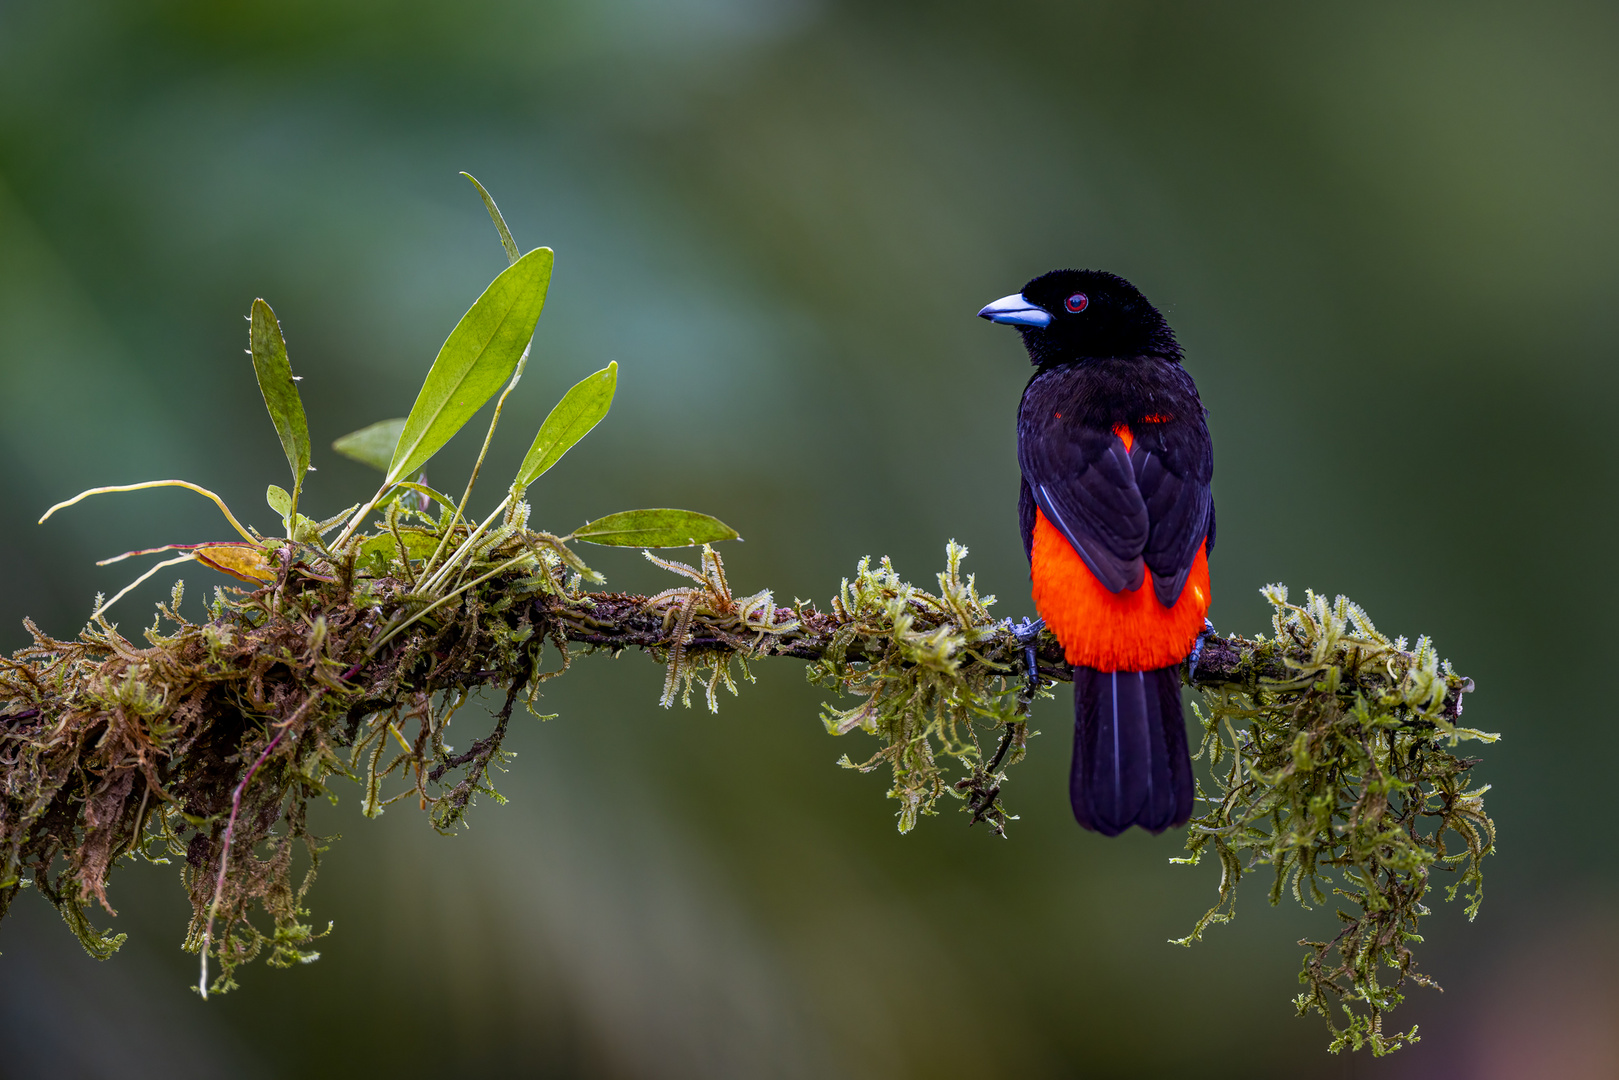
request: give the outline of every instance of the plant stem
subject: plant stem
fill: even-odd
[[[343,530],[332,544],[330,548],[334,551],[340,550],[353,533],[369,514],[393,487],[391,482],[385,481],[374,496],[358,509],[345,526]]]
[[[463,518],[465,508],[478,478],[496,428],[501,417],[505,401],[518,384],[524,371],[531,346],[526,346],[517,363],[510,381],[498,399],[481,449],[459,504],[435,552],[422,568],[422,578],[428,578],[445,549],[455,528]]]
[[[442,585],[464,554],[470,553],[478,539],[483,535],[496,518],[504,512],[510,503],[511,497],[510,493],[496,508],[458,547],[431,578],[423,581],[416,591],[429,594]]]
[[[387,632],[374,643],[368,652],[368,656],[374,656],[382,646],[410,625],[444,604],[477,585],[526,561],[531,561],[535,556],[531,553],[526,551],[465,584],[428,605]]]

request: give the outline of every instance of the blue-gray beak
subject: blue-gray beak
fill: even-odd
[[[1019,293],[1003,297],[984,307],[978,312],[978,316],[993,322],[1021,327],[1039,328],[1048,326],[1052,321],[1052,315],[1042,308],[1030,303]]]

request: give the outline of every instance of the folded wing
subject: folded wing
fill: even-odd
[[[1038,438],[1019,438],[1019,463],[1034,504],[1064,536],[1100,582],[1113,593],[1139,588],[1144,570],[1143,552],[1150,536],[1149,512],[1135,478],[1130,456],[1117,436],[1080,427],[1047,426]]]
[[[1156,597],[1168,608],[1178,600],[1201,544],[1212,539],[1213,507],[1209,484],[1212,469],[1207,433],[1199,423],[1195,431],[1162,430],[1166,425],[1143,425],[1129,450],[1115,432],[1068,424],[1053,416],[1044,423],[1020,427],[1019,460],[1025,486],[1024,540],[1027,551],[1034,506],[1061,532],[1098,580],[1113,593],[1139,588],[1144,570],[1151,569]]]

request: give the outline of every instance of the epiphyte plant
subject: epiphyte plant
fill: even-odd
[[[108,637],[118,636],[105,615],[112,604],[162,569],[191,559],[254,585],[275,584],[269,615],[279,614],[294,572],[350,586],[402,581],[389,619],[372,632],[364,657],[369,660],[404,632],[493,578],[515,572],[533,574],[537,589],[566,589],[557,572],[566,567],[579,579],[601,580],[567,545],[573,542],[648,548],[688,546],[738,538],[735,530],[707,514],[665,508],[624,511],[593,520],[564,536],[528,532],[525,492],[607,414],[617,385],[616,361],[576,383],[545,418],[500,503],[476,526],[464,515],[507,400],[523,376],[551,277],[554,255],[546,246],[521,254],[495,202],[476,178],[463,173],[477,189],[496,228],[509,262],[460,320],[440,349],[406,419],[383,421],[336,440],[335,449],[385,472],[373,497],[319,522],[299,512],[304,477],[312,468],[308,425],[280,326],[269,304],[257,298],[250,309],[250,356],[261,393],[292,472],[291,490],[269,485],[266,502],[281,516],[285,537],[265,537],[243,524],[217,494],[185,480],[160,480],[90,489],[47,510],[40,521],[93,495],[173,486],[199,492],[217,505],[241,541],[176,544],[126,553],[103,562],[176,550],[185,554],[159,562],[108,600],[97,597],[91,620]],[[195,947],[201,956],[200,993],[209,995],[208,957],[227,946],[215,940],[216,925],[231,906],[228,888],[245,792],[291,730],[283,721],[232,791],[218,846],[217,864]],[[500,391],[480,452],[459,501],[408,477],[427,464]],[[219,988],[227,987],[234,963],[267,943],[256,930],[242,929],[244,912],[228,911],[231,922],[248,940],[224,956]],[[310,934],[279,925],[273,946],[278,955],[313,958],[295,947]],[[79,884],[105,903],[101,880],[107,868],[92,865]],[[10,894],[22,880],[9,866],[0,876],[0,889]],[[179,818],[196,828],[211,819],[181,810]],[[364,659],[336,679],[339,685],[363,671]],[[456,809],[462,809],[480,781],[474,781]],[[143,807],[136,823],[137,835],[145,827]],[[80,912],[69,924],[87,928]],[[178,586],[170,615],[178,616]],[[391,720],[388,732],[405,744]],[[321,695],[317,689],[306,697],[309,706]],[[343,769],[332,760],[312,764]]]
[[[49,508],[39,522],[93,495],[180,486],[213,500],[242,540],[179,544],[128,552],[99,562],[101,566],[136,556],[178,550],[186,553],[156,564],[110,599],[97,602],[93,619],[162,568],[193,560],[254,585],[276,581],[275,553],[330,555],[343,550],[372,513],[406,491],[418,495],[423,513],[434,502],[452,513],[447,523],[437,523],[432,553],[414,576],[412,597],[430,602],[422,613],[475,585],[456,573],[480,546],[490,547],[497,517],[512,525],[527,489],[606,416],[618,384],[616,360],[573,386],[544,420],[501,503],[473,529],[463,517],[508,397],[521,380],[551,278],[554,253],[544,246],[521,255],[494,200],[474,177],[463,173],[479,192],[498,231],[510,263],[462,317],[438,353],[408,417],[381,421],[333,441],[334,449],[386,474],[373,497],[320,522],[298,513],[304,475],[314,469],[306,418],[278,320],[267,302],[256,298],[250,311],[250,356],[261,393],[294,477],[291,492],[273,484],[267,488],[267,504],[281,516],[286,538],[267,538],[243,524],[217,494],[185,480],[160,480],[93,488]],[[642,547],[685,546],[738,538],[736,532],[708,515],[670,508],[620,512],[589,523],[563,537],[548,536],[550,550],[589,580],[600,580],[563,545],[570,541]],[[501,389],[480,453],[459,502],[407,476],[420,470]],[[399,545],[414,560],[424,544],[422,531],[412,528]],[[500,573],[534,557],[526,554],[493,572]],[[385,546],[379,533],[365,554],[375,554]],[[329,545],[323,538],[334,530],[341,530]]]
[[[277,967],[317,958],[304,900],[327,842],[308,831],[307,805],[340,778],[359,784],[366,817],[409,799],[443,832],[456,828],[479,793],[500,801],[490,777],[510,758],[502,744],[514,707],[584,652],[644,649],[668,667],[660,704],[687,703],[697,688],[712,711],[754,660],[780,655],[806,661],[810,681],[856,701],[821,713],[829,735],[873,737],[877,752],[845,768],[888,771],[902,833],[951,803],[999,837],[1015,819],[1002,802],[1009,770],[1027,757],[1030,735],[1026,644],[961,569],[966,549],[951,542],[936,593],[906,582],[888,561],[864,559],[826,608],[777,606],[770,590],[734,595],[714,544],[738,534],[711,516],[675,509],[624,510],[560,535],[532,527],[526,492],[608,413],[617,383],[616,363],[579,380],[546,416],[497,506],[479,521],[466,517],[497,424],[524,371],[552,272],[551,250],[520,251],[489,194],[470,177],[496,226],[508,263],[446,338],[407,417],[379,421],[336,440],[333,448],[383,474],[375,494],[325,519],[305,514],[302,479],[313,465],[308,427],[278,321],[263,299],[251,305],[249,354],[293,479],[265,495],[284,528],[273,538],[242,524],[218,495],[183,479],[91,489],[50,509],[41,521],[91,495],[177,485],[212,499],[240,539],[165,545],[108,559],[175,552],[95,608],[76,640],[59,640],[27,621],[33,644],[0,661],[0,919],[24,887],[49,900],[92,956],[108,957],[124,940],[91,924],[115,864],[132,859],[179,862],[193,912],[183,947],[201,956],[203,996],[235,987],[235,969],[263,954]],[[1451,873],[1475,915],[1495,830],[1456,743],[1496,737],[1458,724],[1470,684],[1426,640],[1387,639],[1357,605],[1310,594],[1301,606],[1270,586],[1274,637],[1210,637],[1187,678],[1204,696],[1201,786],[1186,842],[1190,864],[1211,853],[1220,864],[1219,902],[1181,943],[1230,918],[1242,874],[1267,863],[1275,874],[1270,901],[1335,906],[1341,931],[1308,947],[1295,1008],[1328,1018],[1333,1047],[1389,1052],[1416,1035],[1382,1030],[1407,981],[1426,986],[1412,951],[1434,875]],[[236,576],[252,589],[216,589],[206,621],[183,617],[179,582],[137,646],[106,617],[113,604],[161,569],[190,560]],[[583,589],[602,580],[574,551],[577,543],[648,548],[702,546],[698,566],[647,556],[687,582],[649,597]],[[428,486],[421,469],[493,398],[490,427],[459,499]],[[1033,654],[1037,689],[1071,677],[1060,644],[1043,634]],[[504,694],[483,737],[446,739],[478,718],[466,705],[485,688]]]

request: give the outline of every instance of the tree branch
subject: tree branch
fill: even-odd
[[[699,567],[647,556],[691,583],[650,596],[580,591],[583,565],[560,539],[510,525],[464,560],[466,587],[436,596],[416,593],[396,534],[358,538],[340,553],[288,544],[275,581],[249,593],[220,594],[204,624],[180,616],[180,584],[139,647],[98,618],[73,641],[56,640],[28,623],[35,644],[0,662],[0,916],[21,887],[36,885],[95,956],[110,955],[122,940],[91,925],[91,902],[105,906],[108,874],[124,856],[181,857],[194,915],[186,946],[219,962],[212,992],[232,988],[234,970],[264,951],[279,966],[311,958],[314,933],[302,904],[323,844],[305,829],[307,803],[340,777],[362,782],[366,815],[411,797],[442,831],[457,826],[479,793],[498,798],[491,782],[513,707],[523,692],[566,671],[578,652],[642,650],[667,667],[663,705],[701,690],[711,710],[752,663],[779,656],[807,663],[811,681],[855,702],[849,709],[825,704],[820,717],[833,736],[860,729],[876,739],[876,753],[844,767],[890,772],[902,832],[951,801],[999,835],[1013,818],[1001,804],[1008,771],[1027,755],[1024,644],[960,568],[966,550],[952,543],[935,594],[904,581],[887,561],[863,560],[826,608],[776,606],[769,591],[734,596],[718,555],[705,545]],[[1462,865],[1476,911],[1480,860],[1493,849],[1493,825],[1463,781],[1472,762],[1449,755],[1441,743],[1489,736],[1456,726],[1470,681],[1452,673],[1423,638],[1413,650],[1378,633],[1357,606],[1312,595],[1302,608],[1272,586],[1273,637],[1206,637],[1192,679],[1205,694],[1204,753],[1233,763],[1187,836],[1193,862],[1211,844],[1223,863],[1221,899],[1193,932],[1227,917],[1243,851],[1309,882],[1345,867],[1377,867],[1351,934],[1318,946],[1306,971],[1312,1008],[1367,990],[1368,955],[1412,971],[1409,950],[1432,862]],[[445,738],[473,693],[489,686],[506,693],[492,728],[457,754]],[[1338,1036],[1390,1047],[1377,1025],[1393,999],[1384,994]],[[1035,666],[1047,683],[1072,677],[1056,640],[1040,636]],[[292,863],[300,849],[309,868],[295,888]],[[1446,829],[1467,841],[1460,854],[1446,851]],[[263,929],[250,918],[256,907],[275,924]]]
[[[592,593],[580,600],[554,596],[535,601],[537,616],[557,629],[567,641],[616,653],[633,648],[665,652],[675,645],[675,624],[650,607],[648,596],[624,593]],[[758,635],[737,630],[733,619],[703,611],[692,616],[686,648],[747,657],[780,656],[809,661],[822,660],[846,621],[807,604],[799,608],[774,608],[774,620],[780,624],[798,620],[799,628],[760,640]],[[1196,668],[1183,679],[1190,686],[1251,692],[1265,683],[1291,680],[1297,673],[1288,667],[1286,652],[1270,642],[1213,634],[1205,637]],[[1042,680],[1072,681],[1072,671],[1057,641],[1048,631],[1039,637],[1036,663]],[[986,660],[1019,665],[1022,646],[1007,628],[979,651]],[[1440,715],[1453,723],[1461,716],[1464,695],[1473,689],[1471,679],[1459,678],[1448,689]],[[1367,690],[1381,689],[1386,673],[1366,671]],[[846,658],[859,663],[868,659],[859,640],[851,645]]]

